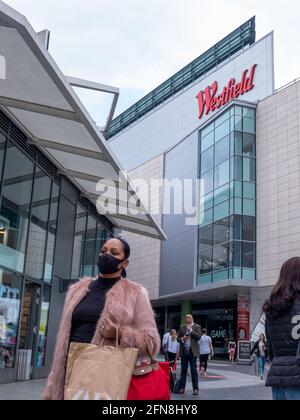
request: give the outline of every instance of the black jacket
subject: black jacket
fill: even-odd
[[[254,346],[251,352],[251,357],[255,351],[258,358],[259,356],[260,358],[260,352],[259,343],[261,342],[257,341]],[[268,355],[268,351],[266,347],[266,352],[265,357],[269,356]],[[267,346],[267,343],[264,344]]]
[[[197,324],[193,324],[192,331],[190,335],[191,337],[191,349],[194,356],[195,357],[200,357],[199,341],[201,337],[202,333],[202,331],[201,326]],[[178,341],[180,344],[180,357],[182,356],[184,347],[184,342],[183,344],[182,339],[186,334],[186,324],[182,325],[181,326],[178,332]]]
[[[300,388],[300,366],[296,359],[298,346],[300,337],[300,325],[299,321],[300,309],[300,301],[298,298],[291,309],[280,315],[280,317],[272,319],[267,316],[266,323],[266,331],[269,356],[272,363],[267,382],[267,386],[286,388]]]

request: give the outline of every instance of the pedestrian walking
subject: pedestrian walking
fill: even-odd
[[[208,360],[210,355],[213,357],[214,353],[213,349],[212,340],[210,336],[208,336],[208,332],[207,329],[203,329],[202,332],[202,336],[199,343],[200,355],[200,375],[203,376],[207,376]]]
[[[200,356],[199,345],[199,341],[201,337],[201,326],[195,323],[192,315],[186,315],[186,323],[181,326],[178,333],[178,340],[180,344],[181,369],[181,388],[178,393],[181,394],[185,394],[186,382],[189,364],[191,369],[192,382],[193,386],[193,395],[199,395],[199,388],[197,366],[197,360]]]
[[[178,341],[177,331],[173,329],[173,331],[172,329],[168,338],[167,345],[167,349],[168,361],[172,364],[174,365],[178,358],[180,349],[180,345]]]
[[[264,334],[261,334],[258,341],[255,344],[251,352],[251,356],[255,353],[257,357],[258,361],[259,373],[262,380],[264,380],[264,376],[265,368],[267,353],[267,344],[266,339]]]
[[[85,278],[70,288],[67,294],[56,346],[52,368],[44,395],[46,400],[63,400],[66,375],[66,369],[69,347],[71,343],[83,343],[101,346],[104,340],[105,345],[115,347],[118,336],[120,348],[134,348],[138,350],[141,357],[148,353],[153,357],[160,351],[160,339],[155,322],[154,315],[146,289],[138,284],[126,279],[126,269],[129,263],[130,249],[129,245],[123,239],[111,239],[106,241],[101,249],[98,262],[99,272],[99,277],[95,279]],[[107,377],[99,377],[99,383],[107,381]]]
[[[168,349],[167,351],[169,336],[170,338],[170,329],[167,329],[165,333],[162,340],[162,351],[165,357],[165,361],[168,362]]]
[[[233,338],[231,338],[228,344],[228,350],[229,360],[231,364],[233,364],[235,360],[236,351],[237,347],[236,342]]]
[[[284,263],[281,269],[279,280],[273,290],[269,299],[264,306],[264,311],[266,315],[266,333],[267,343],[271,366],[266,385],[272,388],[274,400],[300,400],[300,356],[299,352],[300,330],[300,257],[295,257]]]

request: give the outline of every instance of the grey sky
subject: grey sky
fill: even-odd
[[[300,47],[299,42],[300,2],[296,0],[253,0],[246,2],[239,0],[185,0],[153,0],[147,1],[131,0],[5,0],[8,4],[24,14],[37,31],[47,28],[51,30],[51,39],[50,52],[65,74],[84,78],[118,86],[121,90],[121,95],[118,112],[123,110],[192,60],[253,15],[257,15],[257,39],[274,29],[275,33],[275,65],[276,87],[281,86],[300,76]],[[80,96],[99,124],[99,114],[106,102],[96,95],[86,94]]]

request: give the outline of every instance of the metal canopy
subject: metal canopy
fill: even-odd
[[[116,207],[106,215],[116,228],[133,232],[165,241],[166,237],[161,228],[150,214],[122,172],[123,169],[108,145],[100,129],[92,119],[75,92],[73,86],[109,93],[113,95],[112,107],[107,119],[109,125],[113,115],[119,94],[119,89],[101,84],[64,76],[47,50],[45,40],[41,35],[35,32],[24,16],[0,1],[0,63],[2,67],[0,73],[0,107],[19,127],[26,135],[29,143],[37,146],[58,168],[60,173],[64,175],[81,191],[82,195],[94,203],[100,203],[103,210],[107,211],[107,205]],[[117,194],[98,198],[112,180],[118,188]],[[127,212],[128,207],[132,212]]]

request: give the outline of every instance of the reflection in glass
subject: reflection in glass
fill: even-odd
[[[221,244],[229,241],[230,239],[230,217],[220,220],[214,224],[214,245]]]
[[[211,148],[202,153],[201,158],[201,172],[202,174],[206,172],[213,167],[214,163],[214,150],[215,149]]]
[[[100,251],[103,245],[108,238],[109,236],[108,231],[102,227],[102,225],[98,223],[96,239],[95,257],[94,260],[95,264],[94,271],[94,276],[98,275],[98,270],[99,272],[98,265],[98,257],[100,253]]]
[[[15,271],[23,272],[29,220],[30,206],[33,180],[34,166],[33,162],[24,155],[21,151],[11,144],[9,144],[5,163],[0,216],[0,228],[1,232],[0,239],[0,255],[1,265],[9,268]]]
[[[214,271],[216,271],[229,267],[229,247],[228,243],[226,244],[220,245],[213,248],[213,267]]]
[[[46,242],[48,227],[49,210],[51,193],[51,179],[40,170],[37,168],[34,181],[34,185],[31,220],[26,265],[26,274],[37,279],[42,279],[44,274],[44,263],[46,247]]]
[[[57,220],[59,200],[59,187],[54,183],[53,183],[51,199],[49,226],[47,241],[46,260],[45,265],[44,280],[50,284],[52,280],[54,257],[54,252],[56,236],[57,226]]]
[[[0,186],[1,184],[2,172],[3,168],[3,164],[5,151],[6,145],[6,138],[0,131]]]
[[[0,370],[10,369],[14,368],[16,360],[16,348],[20,310],[20,304],[22,285],[21,277],[17,275],[8,272],[4,270],[0,269]]]
[[[45,364],[45,358],[47,339],[47,335],[49,315],[50,301],[51,291],[50,287],[45,286],[42,301],[41,315],[40,320],[38,340],[38,344],[36,358],[36,367],[39,368],[43,367]]]
[[[213,191],[214,183],[214,171],[213,169],[201,175],[201,177],[204,182],[204,187],[205,195]]]
[[[230,152],[230,140],[229,135],[222,140],[215,144],[215,163],[216,165],[220,163],[229,158]]]
[[[213,225],[211,224],[200,229],[199,234],[199,249],[201,252],[201,250],[209,248],[213,246]]]
[[[85,237],[86,229],[87,213],[79,204],[77,207],[76,220],[75,233],[73,250],[72,269],[72,278],[75,279],[82,275],[82,267],[84,251]]]
[[[84,261],[83,266],[84,264],[83,271],[83,275],[92,277],[94,275],[95,257],[96,235],[97,223],[95,219],[90,216],[88,216],[88,220],[86,236],[85,253]]]
[[[229,159],[221,164],[215,167],[215,189],[216,189],[224,185],[225,184],[229,183],[230,174],[229,169]]]
[[[209,248],[209,249],[204,250],[199,253],[199,275],[206,274],[212,271],[212,264],[213,252],[213,248]]]

